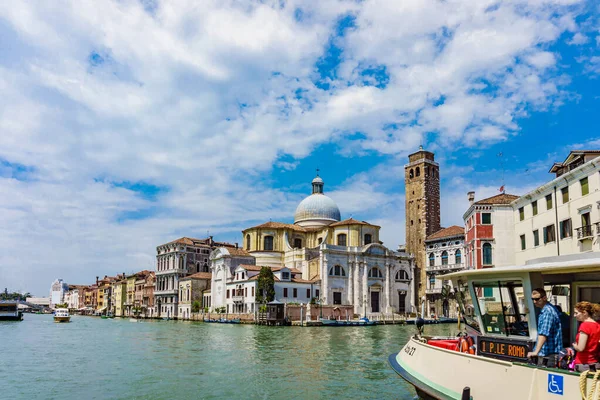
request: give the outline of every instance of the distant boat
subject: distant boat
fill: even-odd
[[[241,322],[242,321],[238,318],[232,319],[231,320],[223,318],[219,318],[221,319],[204,319],[204,322],[213,323],[219,323],[236,324],[240,324]]]
[[[23,316],[22,312],[18,310],[18,303],[14,301],[0,301],[0,321],[23,321]]]
[[[357,320],[334,320],[330,319],[320,318],[320,322],[321,322],[323,326],[370,326],[375,325],[375,321],[370,321],[368,318],[364,317]]]
[[[130,318],[129,321],[132,322],[138,322],[138,319],[134,318]]]
[[[163,317],[162,319],[166,321],[169,321],[171,319],[168,317]]]
[[[70,317],[68,309],[62,308],[60,308],[55,310],[54,315],[54,322],[59,323],[66,323],[70,322]]]

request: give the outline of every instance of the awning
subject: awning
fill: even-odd
[[[101,312],[105,310],[106,310],[107,307],[104,307],[97,310],[97,311]]]

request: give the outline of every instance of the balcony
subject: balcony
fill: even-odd
[[[178,290],[176,289],[169,289],[167,290],[155,290],[154,293],[155,296],[166,295],[176,295],[178,294]]]
[[[244,296],[232,296],[232,301],[235,303],[243,303],[244,301]]]
[[[185,269],[181,269],[177,268],[179,269],[170,269],[159,271],[155,271],[155,275],[157,276],[170,275],[177,274],[181,274],[185,275],[187,274],[187,270]]]
[[[429,288],[424,292],[427,294],[441,294],[442,288]]]
[[[426,269],[427,272],[436,271],[451,271],[464,269],[466,267],[462,264],[448,264],[444,265],[441,265],[427,266]]]
[[[577,238],[579,240],[591,239],[592,237],[592,225],[586,225],[579,228],[576,228]]]

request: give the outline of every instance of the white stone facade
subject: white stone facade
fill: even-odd
[[[600,232],[600,159],[596,158],[581,165],[567,172],[521,197],[512,203],[515,235],[513,243],[516,265],[523,265],[530,260],[554,256],[572,255],[600,251],[600,241],[598,240]]]
[[[64,296],[68,289],[68,284],[61,279],[57,279],[51,284],[50,297],[50,307],[53,308],[57,304],[64,304]]]

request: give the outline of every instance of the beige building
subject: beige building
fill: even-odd
[[[190,319],[191,313],[194,312],[194,302],[198,302],[199,309],[202,309],[203,296],[204,292],[210,289],[212,274],[209,272],[199,272],[180,279],[179,284],[179,302],[178,319]]]
[[[512,204],[515,237],[512,243],[515,250],[515,261],[517,265],[524,265],[530,260],[556,256],[571,256],[600,251],[600,176],[600,151],[571,151],[564,162],[554,164],[549,172],[556,174],[556,178],[515,200]]]
[[[115,316],[121,317],[125,316],[125,305],[127,294],[127,279],[121,279],[114,282],[112,286],[113,293],[112,300],[112,311]]]

